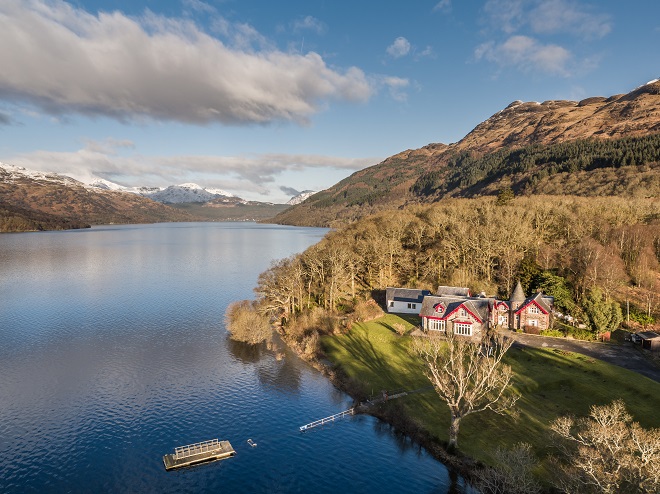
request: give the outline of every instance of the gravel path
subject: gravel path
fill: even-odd
[[[593,342],[541,336],[511,332],[507,332],[507,336],[513,337],[517,345],[540,348],[551,348],[583,354],[633,371],[660,382],[660,369],[640,347],[630,342],[620,345],[609,343]]]

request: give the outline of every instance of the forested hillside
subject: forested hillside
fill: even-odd
[[[281,261],[261,276],[257,290],[264,305],[273,313],[288,319],[317,307],[332,311],[350,311],[357,301],[389,286],[407,286],[434,290],[439,285],[467,286],[475,293],[483,292],[508,297],[517,280],[521,280],[527,293],[538,290],[554,296],[557,308],[581,317],[583,306],[597,296],[604,301],[631,302],[633,314],[657,314],[660,306],[660,201],[656,199],[591,198],[546,196],[508,198],[448,199],[436,204],[377,214],[357,221],[340,230],[332,232],[321,242],[300,255]]]
[[[431,144],[420,149],[404,151],[372,167],[360,171],[277,216],[275,221],[286,224],[325,226],[340,226],[370,214],[407,205],[433,202],[446,197],[472,197],[497,194],[504,189],[511,189],[518,194],[540,194],[594,196],[657,197],[660,191],[660,81],[654,81],[627,94],[603,98],[589,98],[579,102],[551,101],[540,103],[515,102],[480,124],[462,140],[452,145]]]

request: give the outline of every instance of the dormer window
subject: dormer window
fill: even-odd
[[[445,308],[443,304],[441,303],[439,303],[434,306],[435,313],[443,313],[445,310]]]

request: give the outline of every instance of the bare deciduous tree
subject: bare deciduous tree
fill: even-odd
[[[481,494],[531,494],[540,492],[541,487],[534,477],[533,470],[539,462],[532,450],[531,444],[523,443],[518,443],[511,449],[507,449],[498,447],[495,452],[494,457],[496,464],[493,468],[487,468],[476,472],[476,486]]]
[[[568,493],[586,492],[609,493],[657,493],[660,489],[660,429],[645,430],[637,423],[633,421],[622,400],[617,400],[608,405],[600,406],[592,406],[589,417],[576,420],[571,417],[560,417],[551,424],[551,429],[556,433],[560,440],[557,444],[562,454],[558,470],[563,475],[557,475],[556,479],[559,487]]]
[[[262,314],[258,311],[255,303],[247,300],[242,300],[231,303],[228,307],[225,316],[225,322],[232,339],[238,341],[255,344],[271,340],[272,334],[272,327],[267,317]]]
[[[427,366],[425,372],[441,399],[447,403],[451,416],[448,446],[450,450],[456,447],[461,420],[468,415],[488,410],[500,413],[513,406],[519,397],[515,394],[507,392],[511,381],[512,369],[501,361],[512,344],[512,340],[508,339],[497,333],[490,335],[480,344],[461,337],[448,333],[446,340],[438,337],[416,338],[413,342],[413,347],[417,354],[421,356]]]

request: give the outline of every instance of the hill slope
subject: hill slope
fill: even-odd
[[[624,95],[590,98],[580,101],[515,102],[477,126],[459,142],[450,145],[432,144],[416,150],[408,150],[388,158],[379,164],[356,173],[277,216],[274,220],[279,223],[316,226],[337,226],[380,210],[400,207],[406,204],[432,202],[448,196],[469,197],[496,193],[503,188],[510,187],[517,193],[571,194],[584,196],[611,195],[656,197],[660,195],[660,81],[654,80]]]
[[[78,228],[95,224],[126,223],[148,223],[164,221],[193,221],[197,218],[185,212],[180,211],[135,194],[92,188],[71,178],[50,173],[32,172],[21,168],[0,164],[0,231],[15,231]]]

